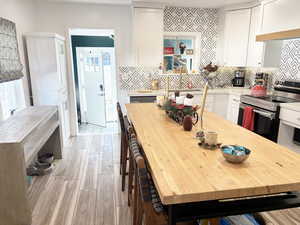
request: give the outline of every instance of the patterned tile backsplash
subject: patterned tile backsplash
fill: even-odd
[[[162,73],[156,68],[124,66],[120,66],[119,69],[119,76],[120,88],[123,90],[142,90],[151,88],[151,81],[155,79],[159,80],[159,85],[160,89],[166,89],[167,75]],[[177,74],[173,74],[169,75],[170,79],[170,89],[179,89],[188,88],[188,84],[191,83],[193,88],[202,88],[206,82],[204,73],[196,74],[185,74],[181,75]],[[233,77],[233,72],[235,68],[224,67],[219,69],[216,74],[216,78],[212,79],[212,83],[214,87],[226,87],[231,86],[231,81]]]
[[[201,54],[200,63],[201,68],[206,65],[210,62],[215,62],[216,60],[217,43],[218,35],[218,30],[217,28],[218,24],[217,9],[190,8],[166,7],[164,11],[164,32],[197,32],[201,33],[201,45],[200,56]]]
[[[281,80],[289,80],[287,79],[294,80],[300,80],[300,39],[294,39],[292,40],[287,40],[283,41],[283,45],[282,49],[280,65],[279,72],[277,75],[276,79]]]
[[[120,66],[119,69],[119,82],[121,90],[129,91],[140,90],[146,90],[151,89],[151,81],[155,79],[159,80],[159,89],[165,89],[166,87],[167,75],[160,72],[157,68],[149,67],[142,67],[124,66]],[[177,74],[169,74],[170,78],[170,89],[184,89],[188,88],[188,84],[191,83],[193,88],[203,88],[206,81],[205,74],[201,73],[195,74],[185,74],[181,75]],[[231,82],[234,77],[234,71],[238,68],[232,67],[220,67],[216,74],[215,78],[212,79],[212,83],[213,87],[232,87]],[[272,88],[274,81],[278,80],[281,76],[278,68],[263,68],[262,71],[269,74],[269,87],[267,88]],[[254,82],[255,73],[257,72],[257,68],[246,68],[246,86],[251,86]]]

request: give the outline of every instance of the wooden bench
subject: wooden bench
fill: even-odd
[[[62,159],[62,148],[60,126],[57,107],[53,106],[39,106],[37,107],[29,107],[17,113],[6,121],[0,122],[0,209],[1,224],[10,225],[31,224],[32,217],[27,195],[28,183],[26,177],[26,168],[37,158],[38,154],[49,153],[53,153],[56,159]]]

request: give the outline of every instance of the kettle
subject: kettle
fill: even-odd
[[[265,86],[261,85],[254,85],[251,89],[251,95],[255,97],[265,97],[267,94],[267,90]]]

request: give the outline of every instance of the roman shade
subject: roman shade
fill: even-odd
[[[0,17],[0,83],[14,80],[19,79],[23,77],[23,73],[22,71],[23,67],[21,63],[19,54],[15,23]]]

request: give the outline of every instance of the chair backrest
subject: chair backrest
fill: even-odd
[[[124,139],[126,146],[128,146],[130,139],[131,135],[133,132],[132,126],[128,119],[128,118],[125,114],[124,119]]]
[[[126,132],[125,133],[126,136],[129,141],[130,136],[133,132],[133,129],[131,123],[129,121],[127,116],[126,115],[122,118],[124,118],[124,127]]]
[[[125,128],[123,115],[120,104],[121,103],[117,102],[117,110],[120,124],[121,128],[121,131],[124,132],[125,132]]]
[[[132,157],[134,159],[140,156],[141,157],[143,157],[141,153],[141,150],[139,145],[135,134],[133,133],[130,134],[129,143],[129,148],[130,154]]]
[[[135,176],[137,176],[137,180],[139,191],[140,196],[143,203],[150,202],[151,202],[152,206],[157,213],[162,213],[160,212],[164,211],[164,206],[163,206],[156,189],[151,177],[148,172],[147,165],[144,157],[143,156],[142,151],[134,134],[132,134],[129,147],[132,155],[134,159],[134,164]]]
[[[136,178],[137,184],[142,202],[147,202],[151,201],[151,197],[150,186],[148,179],[148,171],[147,169],[145,160],[141,152],[141,149],[139,145],[136,137],[135,134],[132,134],[130,140],[129,145],[130,153],[133,159],[134,165],[134,170]]]
[[[136,171],[135,175],[137,176],[137,184],[142,202],[151,202],[152,198],[150,190],[150,186],[148,178],[148,172],[144,158],[140,155],[135,156]]]

